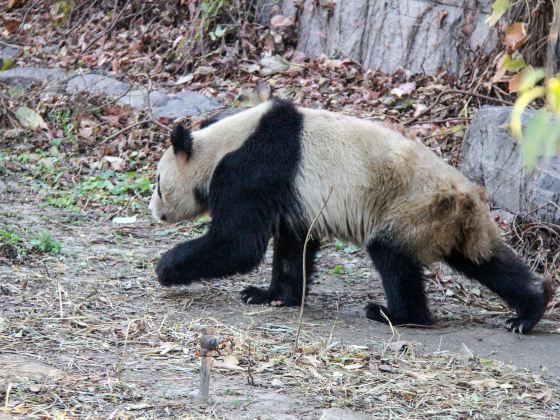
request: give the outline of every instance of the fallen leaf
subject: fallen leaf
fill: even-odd
[[[534,397],[537,401],[541,401],[545,403],[546,403],[550,401],[552,397],[552,390],[550,389],[546,389],[536,394],[535,393]]]
[[[9,11],[23,4],[24,0],[8,0],[7,3],[7,11]]]
[[[344,369],[347,370],[355,370],[363,368],[363,364],[359,363],[357,364],[352,364],[343,366]]]
[[[138,217],[134,216],[131,216],[127,217],[116,217],[111,220],[115,224],[132,224],[136,222]],[[163,343],[160,347],[164,347],[165,353],[161,353],[161,354],[165,354],[170,351],[175,349],[176,344],[170,343]]]
[[[401,340],[399,341],[393,342],[388,345],[388,349],[395,352],[400,352],[406,350],[407,346],[408,348],[409,342],[407,341]]]
[[[9,19],[4,22],[4,26],[6,31],[11,34],[17,32],[20,27],[22,21],[14,19]]]
[[[437,25],[439,29],[440,28],[443,26],[443,22],[448,15],[448,11],[445,9],[441,8],[438,13],[437,21]]]
[[[511,54],[516,51],[522,46],[524,45],[527,40],[527,33],[525,24],[521,22],[516,22],[506,27],[505,35],[501,43],[506,47],[509,54]]]
[[[404,373],[413,378],[422,381],[427,381],[430,377],[424,374],[418,372],[406,370],[403,370]]]
[[[492,6],[493,11],[491,15],[485,20],[491,27],[495,25],[507,10],[509,6],[509,0],[495,0]]]
[[[524,72],[520,72],[511,77],[508,83],[508,89],[510,93],[515,93],[519,91],[523,77]]]
[[[481,391],[483,391],[487,389],[492,389],[498,387],[498,383],[495,379],[491,378],[487,378],[489,379],[477,380],[473,380],[468,382],[468,384],[477,389]]]
[[[125,169],[126,165],[124,159],[114,156],[104,156],[103,159],[108,162],[113,170],[117,171],[121,171]]]
[[[27,128],[32,130],[41,129],[47,129],[47,125],[41,116],[36,112],[32,109],[26,106],[21,106],[16,110],[15,114],[22,127]]]
[[[181,347],[175,343],[171,342],[162,342],[159,347],[158,352],[160,355],[164,355],[170,352],[175,351],[180,351]],[[112,220],[114,221],[118,218],[116,218]]]
[[[271,26],[275,28],[282,27],[286,27],[292,25],[292,20],[288,17],[281,15],[277,15],[271,18],[270,22]]]
[[[6,57],[0,57],[0,71],[4,71],[9,69],[12,65],[14,61],[13,60],[12,58]]]

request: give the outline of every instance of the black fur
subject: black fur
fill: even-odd
[[[181,125],[177,125],[173,130],[171,134],[171,142],[175,153],[180,152],[185,152],[188,158],[192,152],[192,147],[193,139],[190,131]]]
[[[445,258],[445,262],[458,271],[470,278],[477,280],[496,293],[517,311],[518,316],[507,321],[507,328],[511,331],[526,333],[530,332],[546,310],[546,306],[552,295],[550,288],[543,280],[537,278],[512,250],[505,245],[501,245],[489,260],[478,264],[469,260],[457,251]]]
[[[274,247],[272,273],[272,280],[268,289],[260,289],[251,285],[242,291],[242,298],[245,302],[253,304],[260,304],[273,302],[288,306],[301,304],[303,280],[303,252],[305,235],[295,233],[282,219],[274,235]],[[306,250],[306,275],[307,279],[306,286],[310,285],[315,264],[315,255],[321,245],[317,239],[311,238],[308,242]]]
[[[380,309],[394,325],[410,324],[423,325],[431,325],[431,319],[426,300],[424,285],[423,267],[409,254],[386,241],[378,241],[374,240],[368,245],[367,250],[381,276],[387,300],[387,307],[373,303],[368,304],[366,316],[370,319],[387,323],[387,319],[381,315]]]
[[[217,166],[211,179],[208,197],[208,204],[212,219],[208,233],[202,237],[180,244],[164,254],[156,268],[158,279],[164,285],[188,284],[196,280],[213,278],[248,272],[260,263],[265,252],[273,229],[273,222],[286,218],[292,219],[298,212],[298,202],[293,189],[295,175],[300,163],[301,155],[300,137],[303,123],[303,117],[292,104],[277,100],[271,108],[261,119],[255,131],[239,149],[226,155]]]

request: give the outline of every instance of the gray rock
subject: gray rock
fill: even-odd
[[[65,78],[65,71],[59,68],[45,68],[29,67],[23,68],[17,67],[19,68],[14,68],[4,71],[0,71],[0,82],[8,84],[17,84],[28,85],[33,83],[54,82],[58,82]]]
[[[507,126],[511,116],[511,107],[495,107],[485,106],[480,110],[468,129],[463,145],[461,170],[471,179],[485,185],[488,194],[494,205],[513,213],[530,213],[543,221],[560,224],[560,158],[556,157],[549,160],[540,160],[532,171],[528,172],[523,166],[519,143],[514,140]],[[523,117],[524,125],[533,113],[528,110]]]
[[[73,94],[84,91],[91,93],[99,93],[106,94],[112,97],[117,97],[124,96],[130,88],[130,85],[109,76],[97,74],[85,74],[81,75],[78,75],[70,79],[67,84],[66,91],[67,94]]]
[[[212,99],[198,93],[190,91],[183,91],[176,95],[161,106],[153,107],[152,111],[154,118],[159,118],[163,117],[171,119],[175,119],[187,116],[192,116],[201,114],[201,113],[223,108],[223,105]]]
[[[132,90],[128,92],[117,101],[120,104],[131,107],[135,109],[143,109],[151,106],[152,109],[156,107],[160,107],[166,104],[170,99],[168,95],[162,92],[158,91],[150,92],[148,102],[148,95],[147,91],[143,90]]]
[[[152,108],[157,107],[159,107],[165,105],[170,99],[169,95],[163,92],[158,91],[154,91],[149,93],[150,103],[152,107]]]
[[[143,90],[131,90],[119,99],[117,102],[122,105],[128,106],[135,109],[142,109],[147,107],[147,92]]]
[[[21,50],[21,48],[19,48],[11,46],[2,46],[4,47],[0,47],[0,57],[3,58],[13,58],[17,56]]]

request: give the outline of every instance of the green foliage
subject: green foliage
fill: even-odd
[[[360,249],[359,247],[353,244],[346,244],[343,242],[337,239],[335,242],[335,247],[337,251],[342,251],[348,254],[353,254],[359,251]]]
[[[558,145],[560,145],[560,75],[547,74],[545,69],[533,67],[527,64],[518,51],[527,39],[526,25],[521,22],[514,22],[507,27],[505,36],[502,42],[507,49],[507,53],[501,61],[494,77],[494,82],[502,81],[506,72],[515,73],[509,79],[509,92],[519,92],[514,105],[511,118],[511,132],[521,143],[521,153],[526,167],[530,168],[534,166],[539,157],[549,158],[558,153]],[[492,26],[502,17],[509,7],[509,0],[497,0],[492,4],[493,12],[488,20]],[[536,112],[529,120],[523,131],[522,116],[525,110],[537,100],[545,100],[548,113],[543,110]],[[560,19],[560,11],[556,11],[555,20]],[[513,54],[517,54],[517,58],[513,58]]]
[[[43,230],[33,237],[30,241],[33,250],[43,253],[56,254],[60,253],[61,247],[60,243],[53,239],[49,231],[47,230]]]
[[[509,0],[495,0],[492,6],[492,10],[493,10],[492,14],[488,17],[486,21],[490,26],[494,26],[499,20],[509,7]]]
[[[1,151],[0,153],[0,176],[5,174],[6,172],[5,161],[5,157],[3,153]]]
[[[22,237],[14,230],[4,225],[0,225],[0,249],[5,248],[11,249],[18,255],[27,255],[27,248],[26,248]]]

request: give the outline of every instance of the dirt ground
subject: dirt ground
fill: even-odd
[[[89,214],[64,211],[45,204],[40,190],[26,187],[13,177],[0,179],[0,222],[32,232],[47,228],[63,248],[58,256],[30,256],[24,261],[0,261],[0,375],[4,390],[0,417],[43,418],[52,416],[106,418],[319,418],[334,419],[384,417],[441,418],[560,417],[559,387],[560,365],[560,308],[549,311],[531,336],[521,336],[505,332],[504,323],[511,312],[479,285],[462,280],[436,266],[430,276],[429,297],[437,325],[429,329],[392,329],[365,319],[363,307],[370,300],[384,301],[381,284],[364,253],[350,247],[327,245],[321,251],[315,283],[304,311],[303,356],[290,356],[299,309],[242,305],[238,292],[248,285],[265,285],[269,282],[271,254],[253,274],[207,282],[186,288],[163,289],[155,281],[152,265],[162,251],[200,231],[200,223],[171,226],[154,225],[145,210],[138,213],[136,223],[117,225]],[[198,404],[196,397],[198,387],[197,326],[214,325],[221,334],[230,335],[238,351],[218,359],[211,381],[211,405]],[[499,362],[515,365],[517,370]]]

